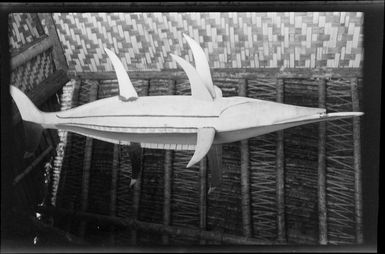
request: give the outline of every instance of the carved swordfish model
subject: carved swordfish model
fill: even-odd
[[[119,59],[112,51],[105,49],[115,69],[119,85],[119,96],[102,99],[65,111],[49,113],[39,111],[28,98],[17,87],[11,86],[10,92],[21,114],[22,120],[39,124],[44,128],[60,129],[116,144],[133,145],[141,150],[139,147],[178,150],[191,150],[195,151],[186,167],[191,167],[207,155],[212,174],[210,191],[221,183],[222,151],[221,144],[245,139],[296,126],[315,122],[359,116],[364,113],[358,112],[326,113],[326,109],[297,106],[243,97],[223,97],[220,89],[213,84],[207,59],[203,50],[198,43],[184,34],[186,40],[191,48],[195,62],[195,67],[183,59],[171,53],[172,58],[184,69],[191,85],[191,96],[151,96],[139,97],[136,92],[125,69]],[[140,162],[138,153],[132,153],[134,158],[132,184],[135,182],[140,168]]]

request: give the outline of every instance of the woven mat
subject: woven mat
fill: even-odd
[[[171,58],[169,54],[174,53],[193,63],[193,57],[188,45],[181,33],[186,33],[200,43],[209,57],[211,68],[271,68],[278,67],[303,68],[328,67],[333,68],[356,67],[362,67],[363,55],[363,13],[349,12],[292,12],[252,13],[248,12],[232,13],[214,13],[209,13],[55,13],[54,18],[70,69],[77,71],[111,71],[112,68],[103,49],[106,47],[116,52],[127,70],[140,70],[177,68],[176,64]]]
[[[33,89],[36,85],[45,80],[49,75],[53,73],[54,69],[54,63],[52,57],[52,50],[48,50],[33,58],[29,61],[13,70],[10,77],[10,83],[15,86],[26,92]]]
[[[32,42],[40,37],[45,33],[41,25],[36,13],[12,13],[8,15],[9,25],[9,30],[8,32],[10,48],[11,51],[15,49],[21,48],[23,46]]]

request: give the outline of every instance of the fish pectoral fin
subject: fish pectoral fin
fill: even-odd
[[[188,168],[200,161],[209,151],[213,142],[215,134],[215,129],[211,127],[205,127],[203,128],[199,128],[197,134],[197,139],[195,151],[193,156],[189,162],[187,166],[187,168]]]
[[[210,189],[214,190],[217,187],[221,184],[222,180],[222,146],[221,144],[217,144],[212,146],[208,153],[208,159],[209,167],[212,173],[211,174]]]
[[[119,89],[119,99],[123,101],[127,101],[136,100],[138,97],[137,93],[125,69],[122,63],[116,55],[115,53],[110,50],[106,48],[105,49],[105,50],[111,61],[116,73],[118,81]]]

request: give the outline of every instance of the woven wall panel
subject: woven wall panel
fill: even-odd
[[[240,176],[240,155],[239,142],[235,143],[231,143],[223,145],[223,168],[222,183],[215,191],[208,195],[207,222],[207,226],[208,230],[216,230],[239,235],[242,235],[242,224],[241,199],[240,195],[241,191]],[[211,171],[208,167],[208,177],[211,178]]]
[[[54,18],[70,70],[81,71],[111,71],[112,68],[103,49],[106,47],[116,52],[127,70],[162,69],[177,68],[176,64],[168,54],[174,53],[188,60],[193,63],[193,58],[189,47],[183,37],[182,33],[186,33],[199,42],[204,49],[210,60],[210,68],[271,68],[278,67],[305,68],[328,67],[333,68],[356,67],[362,66],[363,56],[362,44],[363,38],[363,14],[354,12],[312,12],[252,13],[248,12],[230,13],[212,13],[55,13]]]
[[[52,50],[48,50],[33,58],[26,63],[18,67],[11,72],[10,80],[10,84],[15,86],[26,92],[31,90],[38,84],[46,79],[49,75],[53,73],[54,69],[54,65],[52,57]]]
[[[285,181],[285,210],[288,243],[318,243],[318,201],[317,192],[318,142],[318,124],[311,124],[284,130]],[[352,120],[339,120],[327,122],[327,184],[328,236],[330,244],[354,243],[354,179],[352,149]],[[256,239],[277,240],[276,157],[277,133],[272,133],[249,139],[249,158],[252,235]],[[238,142],[223,145],[223,184],[208,196],[207,221],[207,230],[215,230],[242,236],[242,220],[240,170],[240,146]],[[172,158],[171,191],[171,225],[193,228],[199,228],[199,165],[186,169],[185,167],[192,155],[192,151],[174,151]],[[139,212],[139,220],[163,224],[165,150],[144,149],[144,165]],[[132,201],[133,191],[128,187],[131,175],[131,167],[127,147],[122,145],[119,149],[116,213],[119,217],[133,217]],[[290,104],[314,107],[318,107],[318,92],[320,81],[315,79],[284,79],[284,102]],[[327,109],[331,111],[351,111],[351,94],[350,79],[332,79],[327,82]],[[257,79],[247,81],[247,97],[276,101],[277,96],[277,79]],[[134,85],[141,95],[159,95],[170,94],[170,80],[156,79],[150,80],[133,80]],[[105,150],[104,142],[95,141],[94,156],[99,156],[98,162],[93,162],[91,170],[111,170],[113,145]],[[90,211],[96,213],[108,208],[110,203],[107,185],[99,189],[95,188],[90,180],[90,200],[98,199]],[[237,96],[242,79],[222,79],[213,81],[223,90],[224,96]],[[116,80],[99,81],[99,98],[115,96],[118,92]],[[137,235],[137,244],[143,246],[156,243],[162,244],[161,234],[139,231]],[[185,245],[198,244],[200,240],[187,237],[177,237],[169,236],[169,243],[173,245]],[[125,235],[120,228],[113,237],[116,244],[127,245],[133,244],[130,234]],[[187,80],[175,80],[176,94],[190,94],[190,88]],[[80,144],[75,138],[75,145],[70,145],[74,152],[79,154],[79,158],[69,155],[74,161],[73,167],[82,172],[82,167],[74,164],[83,162],[82,153],[76,147]],[[82,81],[79,96],[80,104],[87,101],[90,87]],[[109,235],[109,228],[102,228],[97,225],[92,229],[97,231],[96,235]],[[65,179],[66,186],[73,189],[80,184],[79,179],[71,178],[73,182],[71,186]],[[74,192],[70,189],[67,193],[76,207],[78,201],[74,201]],[[111,179],[110,175],[100,174],[94,178],[91,172],[91,179],[99,178]],[[211,169],[208,167],[208,183],[210,183]],[[96,150],[99,145],[103,155]],[[219,244],[219,242],[208,242],[208,244]],[[103,239],[106,244],[111,240]],[[105,197],[91,197],[93,195]]]
[[[285,176],[285,191],[286,225],[288,233],[288,242],[301,242],[316,243],[318,234],[318,213],[317,192],[318,144],[318,124],[308,124],[301,126],[284,130]],[[318,107],[318,82],[309,80],[294,80],[285,80],[284,99],[285,103],[303,106]]]
[[[354,198],[353,139],[353,131],[352,118],[333,121],[327,123],[327,145],[326,150],[327,160],[327,195],[328,217],[328,239],[331,244],[345,244],[355,242],[355,217]],[[350,87],[350,80],[338,80],[334,79],[327,82],[327,109],[334,111],[352,111],[352,104],[350,98],[350,94],[342,91],[349,91]]]
[[[200,193],[199,188],[199,163],[189,168],[185,168],[193,154],[193,151],[175,151],[173,158],[172,192],[171,215],[171,225],[192,228],[199,228],[200,215],[199,204],[199,197]],[[172,243],[177,244],[183,242],[193,244],[194,239],[186,237],[171,237]]]
[[[273,133],[249,139],[249,158],[251,205],[253,228],[253,236],[258,239],[269,240],[275,240],[277,236],[277,212],[276,189],[276,144],[277,134]],[[252,98],[276,101],[277,81],[273,79],[248,80],[248,97]]]
[[[111,197],[111,175],[112,171],[113,151],[113,144],[102,141],[96,140],[94,138],[92,146],[92,157],[90,175],[90,179],[89,192],[94,194],[89,196],[88,204],[88,210],[94,213],[103,214],[108,215],[110,210],[109,206]]]
[[[8,15],[9,25],[8,35],[10,48],[11,52],[24,46],[34,41],[40,37],[45,34],[39,19],[36,13],[12,13]]]

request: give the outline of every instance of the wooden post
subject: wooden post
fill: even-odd
[[[57,32],[55,24],[53,19],[52,14],[48,13],[38,13],[40,20],[45,19],[45,22],[48,29],[48,35],[51,42],[52,42],[53,48],[52,54],[56,69],[62,69],[66,71],[68,70],[68,66],[65,57],[63,49],[59,38]]]
[[[12,57],[10,62],[11,70],[15,70],[18,67],[28,62],[28,61],[44,52],[53,46],[53,44],[49,37],[43,36],[42,38],[35,41],[31,46],[27,48],[23,51]]]
[[[207,157],[204,157],[200,162],[200,229],[202,230],[206,230],[207,228]],[[206,240],[201,240],[200,244],[206,244]]]
[[[353,131],[354,153],[354,166],[355,188],[355,203],[356,235],[356,239],[357,243],[362,244],[363,242],[362,217],[362,181],[361,176],[362,178],[361,165],[361,148],[360,125],[360,117],[353,117]],[[357,78],[351,78],[352,103],[353,111],[360,111],[360,107],[358,91],[358,82]]]
[[[327,226],[327,218],[326,195],[326,122],[320,122],[319,125],[318,151],[318,209],[319,231],[319,244],[324,245],[328,243]],[[326,82],[323,78],[319,83],[319,108],[326,108]]]
[[[173,153],[170,149],[165,151],[164,173],[164,196],[163,217],[163,223],[166,227],[170,225],[171,213],[171,196],[172,174],[172,161]],[[175,80],[170,80],[168,85],[169,90],[169,94],[173,95],[175,94],[176,84]],[[169,242],[169,238],[166,234],[162,236],[162,238],[163,244],[167,245]]]
[[[249,179],[250,181],[249,166],[249,153],[248,140],[243,140],[240,142],[241,154],[241,195],[242,211],[243,233],[245,237],[251,237],[252,233],[251,213],[250,194],[250,184]],[[239,88],[239,95],[242,96],[247,97],[247,88],[248,84],[246,79],[244,79]]]
[[[118,170],[119,168],[120,146],[116,144],[114,144],[113,151],[112,172],[111,183],[110,204],[110,215],[115,217],[116,213],[116,202],[117,196],[116,192],[117,188]],[[110,240],[113,245],[115,241],[114,236],[114,226],[111,226],[111,231]]]
[[[278,234],[277,238],[279,242],[287,243],[286,235],[285,216],[285,193],[284,158],[284,131],[277,131],[277,146],[276,151],[277,157],[276,161],[277,175],[276,186],[277,184],[277,224]],[[277,102],[283,103],[284,99],[284,80],[277,78]]]
[[[164,173],[164,196],[163,217],[163,225],[168,226],[170,225],[171,213],[171,194],[172,164],[172,151],[170,150],[166,150],[165,152]],[[169,239],[168,235],[163,235],[162,240],[164,245],[169,243]]]
[[[133,201],[133,217],[134,219],[138,219],[139,210],[141,193],[141,189],[143,170],[143,160],[142,160],[140,173],[139,173],[137,181],[134,186]],[[131,241],[132,245],[136,245],[137,243],[137,231],[138,230],[134,229],[131,232]],[[150,80],[147,80],[146,85],[143,92],[144,95],[148,96],[149,92]]]
[[[88,137],[87,136],[86,140],[83,164],[83,175],[82,179],[81,200],[81,205],[80,210],[84,212],[87,211],[88,205],[88,198],[89,184],[90,172],[92,160],[92,153],[93,139]],[[98,91],[98,84],[96,81],[96,85],[91,86],[90,90],[89,99],[90,102],[94,101],[97,99]],[[81,222],[79,229],[79,234],[82,238],[84,236],[86,228],[86,226],[85,222]]]

